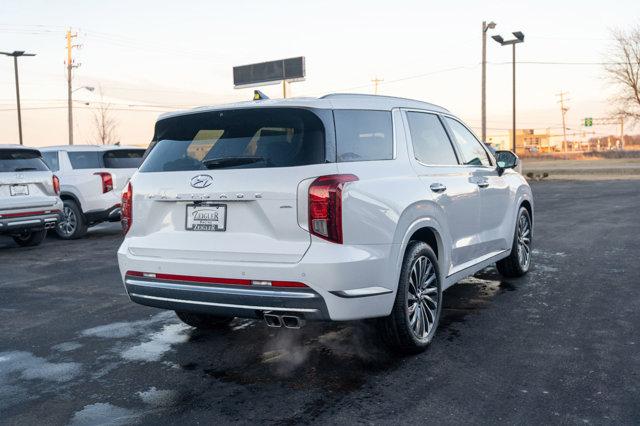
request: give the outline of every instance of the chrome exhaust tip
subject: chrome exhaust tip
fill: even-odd
[[[292,329],[299,329],[304,325],[304,321],[301,317],[295,316],[283,315],[281,318],[282,323],[284,327]]]
[[[264,319],[267,326],[277,328],[282,327],[283,324],[280,316],[273,314],[264,313]]]

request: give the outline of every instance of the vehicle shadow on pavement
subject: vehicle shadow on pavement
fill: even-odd
[[[175,361],[181,369],[191,371],[200,370],[208,376],[222,381],[245,385],[277,383],[296,389],[320,388],[336,392],[349,392],[360,388],[378,372],[387,372],[402,363],[403,359],[382,345],[376,333],[375,320],[337,323],[311,323],[299,330],[267,328],[260,320],[236,320],[225,331],[202,331],[191,329],[189,340],[184,345],[189,349],[176,347]],[[513,285],[501,280],[494,268],[488,268],[475,276],[467,279],[445,291],[443,297],[444,309],[440,326],[435,339],[451,341],[460,334],[459,324],[464,322],[469,315],[489,306],[493,298],[501,293],[516,289]]]

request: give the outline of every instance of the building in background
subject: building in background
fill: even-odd
[[[516,154],[520,155],[532,153],[554,152],[556,146],[551,144],[551,135],[548,129],[543,133],[537,132],[533,129],[516,129]],[[487,136],[487,143],[497,150],[511,150],[512,142],[512,130],[506,133]]]

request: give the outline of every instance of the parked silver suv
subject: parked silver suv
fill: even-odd
[[[58,196],[60,188],[58,178],[54,175],[43,161],[40,151],[13,145],[2,145],[0,149],[0,234],[12,236],[16,243],[22,246],[34,246],[40,244],[45,238],[47,229],[55,227],[60,218],[63,206],[62,201]]]

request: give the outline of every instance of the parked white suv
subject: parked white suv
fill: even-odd
[[[41,149],[45,161],[61,180],[61,197],[64,203],[63,218],[56,229],[58,236],[64,239],[74,239],[84,237],[88,227],[107,221],[115,222],[120,220],[120,194],[130,178],[142,162],[145,150],[138,147],[87,145],[45,147]]]
[[[176,311],[181,320],[195,327],[212,327],[228,323],[234,317],[264,318],[268,325],[298,328],[307,320],[352,320],[378,317],[382,334],[397,350],[420,351],[432,340],[442,311],[442,290],[496,262],[499,271],[508,276],[522,276],[530,268],[533,209],[532,191],[524,178],[513,170],[518,158],[510,152],[497,152],[497,160],[460,120],[441,107],[418,101],[390,97],[344,94],[311,99],[262,100],[161,115],[147,157],[123,194],[123,226],[127,235],[118,251],[120,271],[127,293],[133,302]]]
[[[46,238],[47,229],[55,227],[61,215],[62,207],[62,202],[58,196],[60,188],[58,178],[54,176],[42,159],[41,154],[38,150],[15,145],[0,145],[0,235],[10,235],[19,246],[33,246],[38,245]]]

